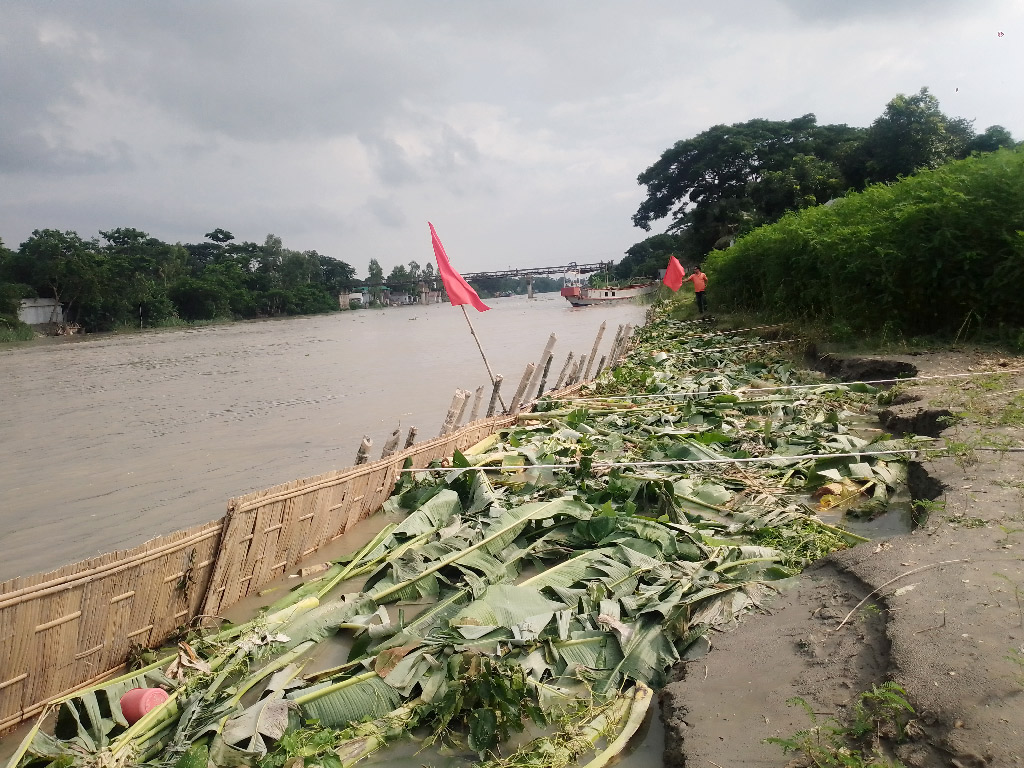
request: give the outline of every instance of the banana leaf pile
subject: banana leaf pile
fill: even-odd
[[[715,630],[733,624],[814,559],[863,539],[819,520],[815,512],[839,498],[848,509],[883,505],[905,477],[904,460],[914,445],[879,436],[872,442],[851,425],[873,402],[874,389],[826,382],[753,344],[705,324],[673,322],[659,308],[637,334],[629,358],[575,400],[544,399],[516,424],[434,468],[406,472],[384,510],[407,514],[400,524],[388,526],[355,555],[293,591],[247,623],[204,634],[192,632],[150,665],[55,704],[16,752],[9,768],[88,766],[350,766],[399,739],[416,738],[466,755],[466,762],[494,767],[603,765],[625,745],[644,719],[653,690],[664,684],[677,662],[707,653]],[[168,701],[129,726],[117,704],[122,693],[134,687],[162,687],[170,693]],[[328,639],[339,632],[354,637],[347,663],[312,674],[304,672]],[[345,590],[356,576],[366,578],[358,592]]]

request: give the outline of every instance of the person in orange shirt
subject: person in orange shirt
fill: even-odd
[[[708,280],[706,274],[702,272],[699,264],[689,276],[684,278],[683,282],[689,281],[693,282],[695,292],[695,296],[699,312],[702,316],[705,312],[707,307],[705,295],[705,291]]]

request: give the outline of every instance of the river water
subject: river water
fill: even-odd
[[[392,308],[121,335],[68,337],[0,347],[0,542],[0,580],[52,569],[95,555],[138,545],[149,538],[220,517],[233,496],[351,465],[363,434],[374,440],[374,459],[396,425],[419,427],[420,441],[437,435],[456,387],[474,390],[489,379],[461,310],[446,304]],[[569,350],[588,355],[602,320],[608,324],[598,357],[608,351],[618,324],[642,322],[645,307],[631,304],[573,309],[558,294],[541,294],[532,300],[521,297],[490,300],[491,312],[469,312],[493,371],[504,375],[504,400],[510,401],[526,364],[539,358],[550,332],[558,336],[549,384],[553,384]]]

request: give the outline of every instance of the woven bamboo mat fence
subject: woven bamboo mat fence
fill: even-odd
[[[455,432],[419,444],[375,462],[288,483],[231,500],[221,549],[203,611],[206,615],[214,615],[286,572],[323,545],[341,536],[355,524],[375,512],[391,494],[406,459],[412,459],[412,466],[420,468],[472,445],[496,431],[516,422],[515,416],[501,416],[475,421]]]
[[[151,540],[133,549],[106,554],[46,573],[0,583],[0,732],[40,712],[48,702],[100,680],[123,665],[132,646],[154,647],[198,615],[214,615],[287,571],[379,509],[390,494],[407,459],[420,469],[517,422],[515,416],[497,416],[474,421],[455,431],[370,463],[288,483],[230,500],[225,518]],[[580,389],[580,383],[552,394],[568,395]]]
[[[102,555],[51,572],[13,579],[0,584],[0,731],[39,712],[48,701],[102,677],[123,664],[132,645],[151,646],[161,643],[179,626],[191,620],[201,608],[218,551],[223,522],[218,520],[148,541],[138,547]]]

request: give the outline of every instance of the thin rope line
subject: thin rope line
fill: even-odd
[[[766,325],[730,330],[724,330],[692,336],[688,336],[683,339],[687,341],[696,339],[707,338],[720,335],[729,335],[742,333],[750,331],[771,328],[785,327],[785,324],[775,324],[773,325]]]
[[[762,463],[800,461],[809,459],[914,454],[920,451],[916,448],[894,450],[812,454],[806,454],[790,456],[784,455],[775,455],[760,457],[743,457],[733,458],[620,462],[600,462],[596,461],[591,464],[591,468],[667,466]],[[413,468],[401,468],[399,472],[424,472],[439,471],[448,472],[454,469],[474,469],[519,470],[534,468],[579,468],[580,462],[560,464],[541,464],[525,465],[521,467],[503,466],[488,467],[484,466],[461,467]]]
[[[628,400],[644,398],[699,397],[721,394],[734,394],[740,391],[762,392],[793,389],[816,388],[839,388],[859,384],[870,385],[892,383],[910,383],[931,380],[999,374],[1011,374],[1024,373],[1024,369],[1010,369],[1012,370],[987,371],[951,374],[842,382],[824,382],[812,384],[788,385],[757,387],[740,387],[729,390],[715,390],[704,392],[678,392],[651,394],[620,395],[568,398],[554,398],[558,401],[580,402],[594,400],[600,401],[617,400]]]
[[[802,339],[785,339],[787,340],[766,341],[732,347],[704,348],[697,348],[689,349],[684,352],[674,354],[681,355],[696,356],[699,354],[746,349],[771,345],[795,343]]]

